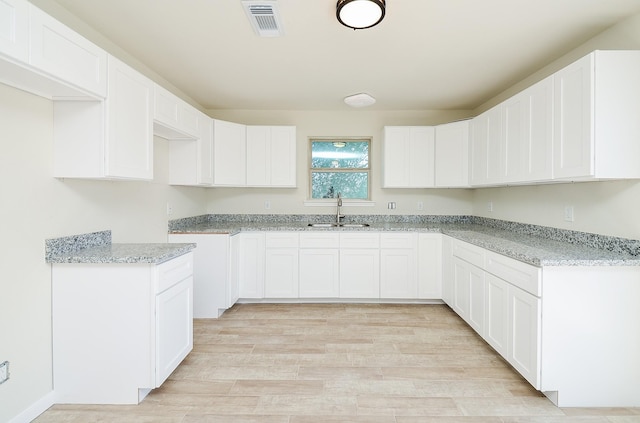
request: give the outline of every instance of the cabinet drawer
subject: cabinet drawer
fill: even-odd
[[[455,240],[453,246],[453,255],[476,266],[480,268],[484,268],[485,256],[485,250],[481,248],[471,244],[461,241]]]
[[[267,232],[265,239],[265,244],[266,248],[298,248],[298,233],[284,232]]]
[[[417,247],[417,238],[416,234],[412,233],[381,233],[380,236],[380,248],[386,248],[409,249]]]
[[[380,237],[378,233],[371,233],[356,232],[352,233],[340,233],[340,248],[351,248],[374,249],[379,248],[380,244]]]
[[[319,233],[300,233],[300,248],[339,248],[339,233],[325,232]]]
[[[486,253],[485,270],[537,297],[541,297],[541,269],[539,268],[493,252],[487,251]]]
[[[177,283],[193,275],[193,253],[190,252],[156,266],[156,294],[159,294]]]

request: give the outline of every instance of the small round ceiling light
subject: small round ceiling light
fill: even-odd
[[[381,22],[385,15],[385,0],[338,0],[336,15],[339,22],[348,27],[354,29],[363,29],[370,28]]]
[[[364,93],[360,93],[358,94],[352,95],[344,98],[344,102],[348,105],[352,107],[357,108],[365,107],[373,105],[377,100],[368,94]]]

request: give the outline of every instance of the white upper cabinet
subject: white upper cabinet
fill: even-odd
[[[520,182],[530,182],[542,180],[548,180],[552,178],[553,118],[553,79],[550,77],[521,92],[501,104],[502,112],[502,146],[504,153],[504,163],[503,182],[509,183]]]
[[[496,106],[473,119],[471,123],[471,146],[470,150],[471,164],[471,185],[478,186],[495,184],[501,182],[503,179],[504,168],[503,159],[504,150],[502,146],[502,125],[501,106]]]
[[[434,169],[435,139],[435,128],[427,126],[385,126],[383,141],[383,188],[434,188],[435,173]]]
[[[200,137],[199,122],[199,111],[167,90],[156,84],[154,90],[154,131],[155,135],[168,139],[196,139]]]
[[[0,0],[0,81],[25,91],[51,99],[99,99],[106,97],[107,85],[107,53],[86,39],[24,0]]]
[[[640,178],[640,122],[637,118],[640,112],[640,51],[595,51],[473,119],[471,133],[471,186],[483,186],[611,179]]]
[[[109,82],[109,90],[106,101],[54,101],[54,176],[59,177],[123,179],[149,180],[153,178],[153,136],[152,119],[153,97],[153,83],[148,79],[114,57],[109,56],[108,62]]]
[[[469,187],[469,132],[470,120],[466,120],[435,126],[435,187]]]
[[[0,54],[24,63],[28,62],[28,20],[29,4],[23,0],[0,0]]]
[[[595,51],[554,74],[554,175],[556,179],[572,180],[640,178],[640,119],[640,77],[640,51]]]
[[[296,187],[296,126],[247,126],[246,141],[247,178],[246,182],[247,186],[262,187]]]
[[[201,112],[197,112],[197,118],[198,136],[196,140],[186,139],[178,139],[174,138],[169,140],[169,184],[174,185],[199,186],[211,186],[213,183],[213,120],[209,117]],[[158,128],[157,121],[154,125],[154,133],[158,136]]]
[[[72,30],[35,7],[30,7],[30,52],[29,63],[35,68],[101,97],[105,97],[107,93],[107,53]]]
[[[214,186],[246,186],[246,127],[245,125],[214,119],[214,148],[213,152],[214,162]]]

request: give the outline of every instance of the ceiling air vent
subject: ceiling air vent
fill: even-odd
[[[264,37],[275,37],[283,35],[282,24],[279,15],[276,0],[266,0],[261,1],[255,0],[243,0],[242,2],[246,13],[253,28],[257,35]]]

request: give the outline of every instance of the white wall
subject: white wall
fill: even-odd
[[[335,207],[304,207],[304,201],[309,197],[309,136],[361,136],[372,137],[371,156],[371,195],[375,207],[349,207],[346,201],[345,214],[470,214],[472,210],[471,203],[472,190],[463,189],[381,189],[381,139],[384,125],[433,125],[453,121],[470,116],[470,111],[355,111],[345,106],[345,110],[340,112],[318,111],[233,111],[209,110],[209,114],[215,118],[249,124],[295,125],[297,130],[297,177],[298,187],[294,189],[244,189],[220,188],[212,189],[209,195],[209,211],[213,213],[265,213],[322,214],[335,212]],[[396,210],[387,210],[387,202],[396,202]],[[266,210],[263,204],[267,200],[271,202],[271,210]],[[424,203],[424,209],[420,212],[416,206],[419,201]]]
[[[44,262],[44,240],[48,238],[111,229],[114,242],[167,242],[167,226],[166,203],[171,202],[174,212],[172,218],[206,213],[206,191],[196,188],[171,187],[167,186],[168,150],[167,142],[161,139],[155,140],[155,180],[151,182],[122,182],[59,180],[51,177],[53,110],[50,101],[0,84],[0,205],[0,354],[0,361],[10,361],[10,379],[0,386],[0,422],[6,422],[51,391],[51,315],[50,266]]]
[[[635,180],[533,186],[478,189],[473,192],[473,215],[581,231],[635,239],[640,239],[640,222],[637,217],[640,206],[640,182]],[[560,69],[566,65],[596,49],[610,50],[619,49],[640,49],[640,14],[621,22],[568,53],[517,85],[508,89],[476,110],[476,114],[489,108],[503,100]],[[564,222],[564,208],[568,205],[574,206],[575,214],[574,222]],[[487,201],[493,201],[495,211],[487,212]]]

